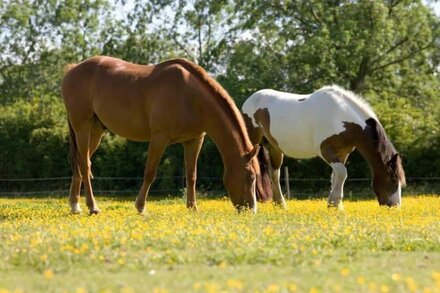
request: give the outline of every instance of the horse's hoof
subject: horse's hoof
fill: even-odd
[[[138,212],[138,214],[145,214],[146,210],[144,205],[144,207],[141,207],[136,204],[135,203],[135,207]]]
[[[80,207],[79,203],[75,203],[77,204],[71,204],[71,209],[70,213],[73,214],[79,214],[83,211],[82,210]]]
[[[197,206],[195,205],[189,205],[188,207],[187,205],[187,209],[190,211],[194,212],[198,212],[199,211]]]
[[[330,209],[336,209],[340,211],[343,211],[344,210],[344,206],[343,206],[342,202],[337,203],[339,204],[333,203],[328,203],[327,207]]]
[[[274,202],[274,206],[283,210],[287,210],[287,207],[285,202]]]
[[[98,208],[94,208],[90,210],[89,214],[92,215],[96,215],[100,213],[100,209]]]

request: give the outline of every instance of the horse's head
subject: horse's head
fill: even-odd
[[[373,189],[377,196],[380,205],[395,206],[401,206],[401,188],[406,184],[405,180],[405,176],[399,154],[395,153],[391,157],[388,161],[384,163],[384,171],[375,173],[373,179]]]
[[[233,168],[226,169],[224,175],[224,183],[233,204],[237,209],[239,211],[246,209],[250,209],[254,212],[257,212],[256,186],[256,180],[260,173],[259,165],[256,156],[259,150],[260,146],[255,146],[253,150],[238,160]]]

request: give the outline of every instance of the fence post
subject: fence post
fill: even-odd
[[[289,175],[288,168],[286,165],[284,168],[285,181],[286,187],[286,191],[287,199],[290,199],[291,196],[290,191],[290,186]]]

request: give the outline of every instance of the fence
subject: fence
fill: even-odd
[[[53,178],[34,178],[0,179],[0,196],[35,196],[44,195],[63,196],[68,194],[71,177],[55,177]],[[290,197],[300,199],[307,198],[322,197],[326,195],[330,188],[330,178],[290,178],[285,169],[281,180],[281,184],[287,195],[290,193]],[[102,195],[135,195],[139,191],[143,178],[141,177],[94,177],[93,184],[95,194]],[[150,195],[171,196],[181,196],[185,194],[185,178],[182,176],[170,176],[166,177],[157,177],[150,190]],[[408,187],[404,190],[404,194],[440,194],[440,177],[407,177]],[[357,198],[370,196],[374,193],[371,188],[371,178],[348,178],[344,186],[345,197],[353,197]],[[225,193],[221,177],[198,177],[197,184],[197,192],[209,196],[224,195]],[[288,180],[289,184],[285,184]]]

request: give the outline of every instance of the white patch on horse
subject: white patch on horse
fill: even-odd
[[[343,196],[343,189],[344,183],[347,177],[347,170],[343,163],[338,162],[336,163],[332,163],[328,164],[332,167],[333,171],[333,172],[331,176],[331,189],[332,187],[328,200],[328,206],[335,207],[339,207],[340,203],[342,202]]]
[[[392,206],[401,206],[401,185],[399,181],[398,186],[398,188],[396,190],[389,198],[389,204]]]
[[[82,210],[79,203],[73,203],[75,204],[71,204],[71,213],[74,214],[78,214],[82,212]]]
[[[256,92],[251,97],[247,99],[243,106],[243,112],[252,118],[252,122],[255,127],[262,127],[255,119],[254,114],[259,109],[268,109],[270,120],[270,133],[277,142],[280,149],[288,156],[302,159],[314,157],[320,155],[320,143],[331,136],[345,131],[344,122],[349,122],[358,124],[362,128],[366,128],[365,120],[376,116],[369,106],[364,101],[353,94],[336,86],[330,86],[319,90],[309,95],[301,95],[282,92],[267,89]]]

